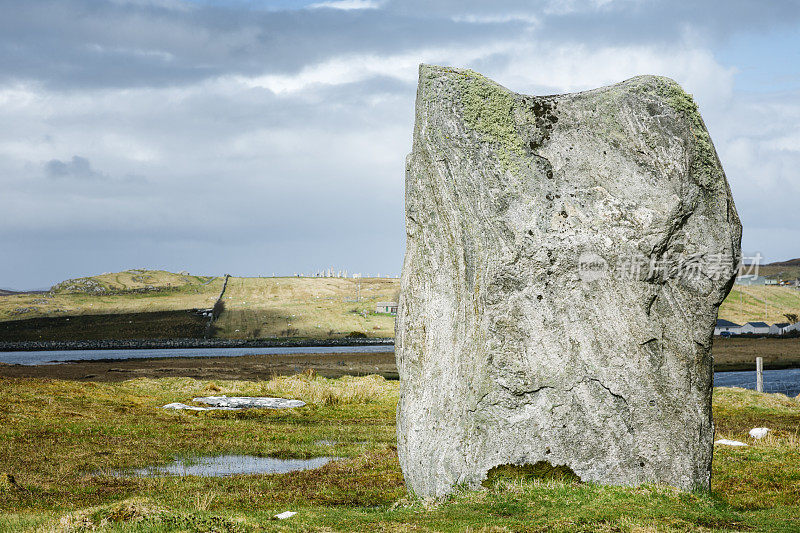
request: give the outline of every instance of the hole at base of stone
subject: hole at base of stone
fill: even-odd
[[[500,465],[493,468],[488,471],[486,480],[482,483],[483,487],[490,488],[495,485],[498,481],[513,481],[550,480],[568,482],[581,482],[580,477],[576,474],[566,465],[558,465],[554,466],[546,461],[540,461],[533,464],[520,465],[510,464]]]

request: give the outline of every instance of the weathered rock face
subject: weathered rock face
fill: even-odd
[[[741,227],[723,171],[694,101],[671,79],[641,76],[616,85],[582,93],[540,97],[515,94],[472,71],[422,65],[417,96],[413,150],[406,163],[407,244],[395,345],[402,387],[398,415],[398,450],[406,483],[418,496],[444,495],[457,485],[478,486],[495,466],[546,463],[567,466],[585,481],[625,485],[658,482],[685,488],[708,487],[713,445],[711,340],[718,307],[731,287],[740,249]]]

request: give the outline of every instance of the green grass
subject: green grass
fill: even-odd
[[[794,313],[800,315],[800,290],[791,287],[769,286],[747,286],[735,285],[726,299],[720,307],[719,318],[729,320],[736,323],[741,324],[751,321],[763,321],[769,324],[787,322],[784,313]],[[765,314],[765,300],[767,305]]]
[[[738,389],[716,389],[713,403],[719,438],[731,438],[751,443],[747,448],[716,447],[711,492],[685,493],[663,486],[624,488],[577,482],[569,476],[536,477],[534,468],[524,476],[498,475],[482,490],[458,492],[444,502],[416,500],[406,496],[394,446],[397,384],[374,376],[331,380],[305,375],[277,378],[267,382],[203,381],[179,378],[154,380],[140,379],[114,384],[83,383],[49,380],[0,380],[0,471],[13,475],[16,484],[0,483],[0,531],[16,531],[39,527],[54,531],[81,531],[80,527],[101,525],[108,531],[701,531],[799,531],[800,523],[800,401]],[[279,475],[243,475],[220,478],[185,477],[119,478],[97,472],[166,463],[174,458],[229,453],[305,458],[325,454],[345,458],[316,470]],[[209,394],[267,394],[303,399],[309,406],[300,409],[227,412],[169,412],[158,408],[166,403]],[[747,436],[748,429],[765,425],[773,430],[767,438],[756,442]],[[299,513],[286,521],[270,520],[274,514],[290,509]]]

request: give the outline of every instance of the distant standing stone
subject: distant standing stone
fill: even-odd
[[[585,481],[624,485],[664,483],[685,489],[709,486],[714,430],[711,411],[712,377],[711,342],[718,307],[731,288],[740,250],[741,227],[723,170],[694,101],[672,79],[643,75],[616,85],[580,93],[539,97],[514,93],[472,71],[423,65],[420,69],[413,147],[406,168],[406,213],[407,245],[397,323],[396,354],[402,384],[398,415],[398,453],[408,487],[421,497],[445,495],[458,485],[477,487],[495,466],[546,463],[567,466]]]

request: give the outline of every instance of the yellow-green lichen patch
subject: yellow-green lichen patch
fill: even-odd
[[[525,153],[524,143],[518,132],[514,112],[515,100],[508,91],[472,70],[465,70],[460,72],[459,84],[465,124],[470,129],[478,133],[482,140],[493,144],[503,170],[509,170],[517,167],[515,157],[523,157]]]
[[[705,188],[713,188],[718,179],[719,170],[712,141],[704,125],[696,103],[691,95],[687,93],[676,83],[664,78],[658,88],[658,93],[666,99],[669,106],[686,118],[695,141],[695,154],[692,164],[692,172],[701,186]]]

